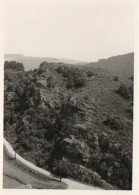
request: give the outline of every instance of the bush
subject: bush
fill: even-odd
[[[121,129],[122,125],[120,121],[118,121],[118,119],[111,117],[107,117],[107,119],[108,120],[104,121],[104,124],[110,127],[110,129],[114,130],[118,130]]]
[[[70,89],[74,87],[74,78],[72,77],[70,77],[67,82],[67,86],[66,87]]]
[[[19,71],[24,71],[24,67],[22,63],[14,61],[5,61],[4,66],[5,71],[7,69],[11,69]]]
[[[47,86],[51,88],[54,88],[56,84],[55,77],[53,76],[49,76],[47,80]]]
[[[69,67],[67,67],[63,65],[60,66],[56,69],[59,74],[62,74],[63,77],[69,78],[69,77],[71,73],[71,68]]]
[[[87,76],[90,77],[94,76],[94,73],[92,71],[88,71]]]
[[[57,72],[60,74],[62,74],[62,76],[67,78],[68,79],[67,84],[67,88],[73,88],[73,87],[77,88],[85,86],[86,80],[86,73],[84,73],[81,69],[73,67],[60,66],[57,68]]]
[[[117,91],[118,94],[122,97],[127,100],[131,99],[132,101],[133,97],[133,86],[127,87],[126,85],[122,84]]]
[[[44,61],[44,62],[41,63],[39,69],[39,70],[44,71],[46,71],[47,67],[48,69],[49,63]]]
[[[86,75],[81,72],[76,72],[74,75],[74,84],[76,88],[85,86],[86,80]]]
[[[118,82],[117,81],[119,80],[117,76],[115,78],[114,76],[114,81]]]
[[[133,118],[133,109],[126,109],[126,113],[128,113],[132,120]]]

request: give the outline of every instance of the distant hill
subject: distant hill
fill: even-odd
[[[91,62],[87,64],[88,66],[101,69],[110,71],[118,75],[123,75],[128,77],[133,76],[134,57],[134,53],[127,53],[129,54],[120,55],[111,57],[107,59],[101,59],[97,61],[99,62]]]
[[[60,58],[61,59],[53,58],[41,57],[37,57],[25,56],[21,54],[5,54],[4,58],[8,61],[15,61],[19,62],[23,64],[26,71],[33,69],[39,68],[40,63],[44,62],[43,61],[59,63],[71,64],[75,64],[75,65],[79,64],[82,65],[86,65],[93,68],[96,68],[105,70],[115,74],[118,76],[123,75],[127,77],[129,77],[133,76],[134,55],[134,53],[133,52],[131,53],[125,54],[111,57],[106,59],[101,59],[96,62],[89,62],[89,63],[82,61],[76,61],[76,60]]]
[[[61,59],[55,58],[39,57],[25,56],[21,54],[5,54],[4,57],[5,61],[14,61],[21,62],[24,66],[25,70],[27,71],[32,69],[33,70],[37,68],[39,68],[40,63],[44,62],[42,61],[53,62],[59,63],[62,62],[60,63],[73,64],[80,64],[82,65],[86,63],[87,62],[72,60],[73,59],[69,59],[59,58]]]

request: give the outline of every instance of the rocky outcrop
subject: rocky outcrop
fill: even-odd
[[[36,86],[40,88],[46,88],[47,86],[47,81],[45,80],[38,80]]]
[[[61,148],[63,148],[63,151],[66,157],[67,157],[73,161],[73,160],[77,162],[88,162],[89,160],[90,154],[90,150],[86,143],[83,142],[74,138],[74,136],[70,136],[70,138],[65,138],[61,143]]]
[[[80,129],[86,131],[87,130],[87,126],[84,124],[76,124],[73,126],[75,129],[79,129],[80,131]]]

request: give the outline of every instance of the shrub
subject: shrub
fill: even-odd
[[[67,88],[74,88],[72,87],[78,88],[84,86],[85,86],[86,80],[86,73],[82,72],[84,71],[78,68],[72,67],[60,66],[57,68],[57,72],[60,74],[62,74],[62,76],[67,78],[68,79],[67,84]]]
[[[59,74],[62,74],[63,77],[69,78],[69,77],[71,73],[71,68],[69,67],[67,67],[63,65],[60,66],[56,69]]]
[[[44,61],[44,62],[41,63],[39,68],[41,69],[39,70],[46,71],[47,67],[48,69],[49,63]]]
[[[77,72],[76,74],[75,72],[74,79],[74,84],[76,88],[85,86],[86,80],[86,78],[85,74],[84,74],[81,72]]]
[[[126,114],[127,112],[130,116],[132,120],[133,118],[133,109],[126,109]]]
[[[127,87],[126,85],[122,84],[117,91],[118,94],[122,97],[127,100],[131,99],[132,101],[133,97],[133,86]]]
[[[87,76],[89,77],[94,76],[94,73],[92,71],[88,71]]]
[[[47,80],[47,86],[51,88],[54,88],[56,84],[55,77],[53,76],[49,76]]]
[[[104,121],[104,124],[110,127],[110,129],[115,130],[119,130],[122,126],[121,122],[119,121],[118,120],[118,119],[111,117],[107,117],[107,119],[108,120]]]
[[[14,61],[5,61],[4,66],[5,71],[7,69],[11,69],[19,71],[24,71],[24,67],[22,63]]]
[[[119,80],[117,76],[115,76],[114,79],[114,81],[118,82],[117,81]]]
[[[74,78],[72,77],[70,77],[67,82],[67,86],[66,87],[70,89],[74,87]]]

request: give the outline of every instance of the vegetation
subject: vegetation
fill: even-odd
[[[23,71],[24,69],[23,64],[15,61],[5,61],[4,66],[5,69],[11,69],[19,71]]]
[[[110,129],[114,130],[118,130],[122,128],[123,124],[122,126],[122,123],[121,123],[119,118],[113,118],[108,116],[106,121],[104,121],[104,124],[110,127]]]
[[[67,84],[67,88],[73,88],[73,87],[77,88],[85,86],[86,80],[86,74],[81,70],[77,68],[73,67],[60,66],[57,68],[57,72],[62,75],[62,76],[67,78],[68,80]]]
[[[60,161],[62,164],[61,174],[65,177],[70,177],[82,181],[100,186],[109,189],[116,189],[118,188],[127,190],[132,189],[132,143],[133,121],[133,81],[126,77],[118,75],[118,82],[113,81],[115,76],[110,72],[104,71],[88,66],[70,66],[65,64],[47,63],[43,62],[38,69],[31,71],[16,71],[5,67],[4,106],[4,135],[20,155],[38,166],[51,171],[59,176]]]
[[[128,100],[130,99],[133,100],[133,86],[129,86],[128,88],[125,84],[122,84],[117,91],[117,93],[125,99]]]
[[[99,68],[101,70],[111,71],[111,73],[113,73],[117,75],[121,75],[125,77],[132,77],[133,75],[134,58],[134,53],[127,53],[129,54],[120,55],[111,57],[107,59],[101,59],[97,61],[99,62],[90,62],[88,65],[95,68]],[[127,70],[129,71],[124,71]]]
[[[114,81],[118,82],[117,81],[119,80],[117,76],[115,76]]]

